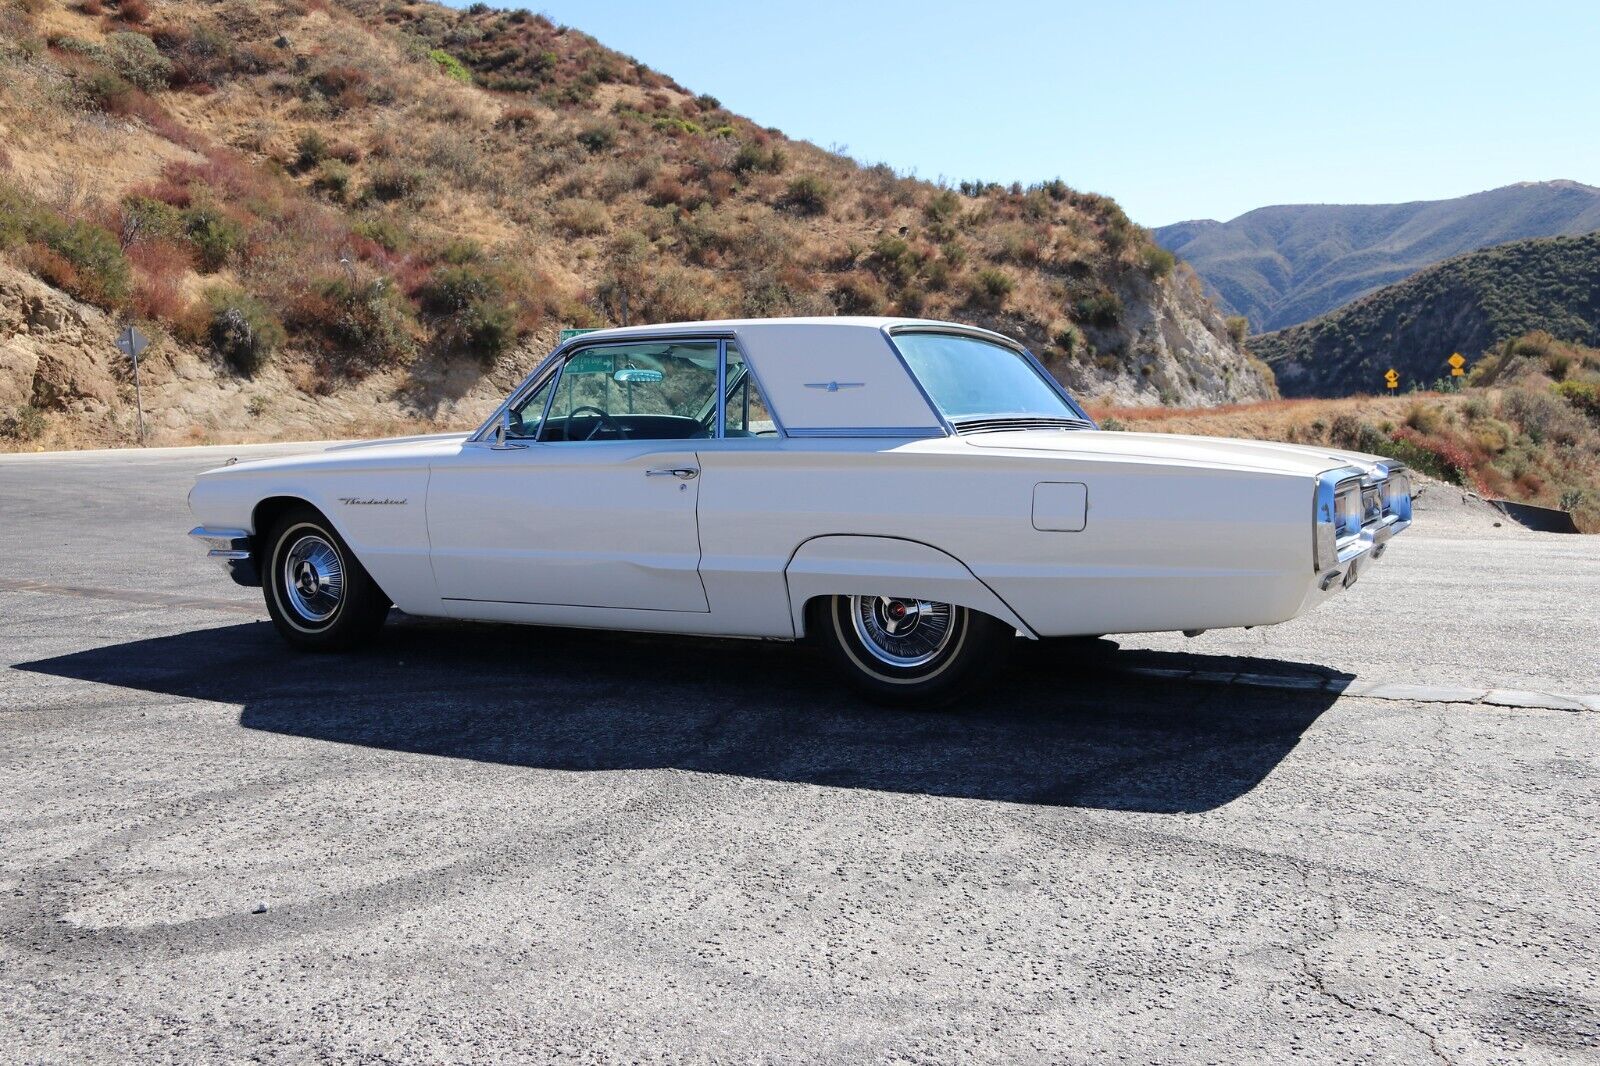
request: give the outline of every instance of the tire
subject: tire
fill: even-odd
[[[836,596],[812,601],[810,631],[855,688],[877,702],[908,706],[936,707],[964,694],[998,668],[1014,642],[1015,629],[996,619],[961,606],[911,599],[868,596]],[[914,624],[905,630],[906,611],[910,613]],[[891,622],[900,632],[891,634]]]
[[[343,651],[370,641],[384,623],[391,603],[329,522],[316,509],[306,506],[289,510],[274,523],[263,543],[263,589],[268,611],[279,634],[294,648],[309,651]]]

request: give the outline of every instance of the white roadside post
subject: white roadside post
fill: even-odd
[[[142,392],[139,375],[139,354],[148,347],[149,340],[134,326],[130,325],[117,337],[116,345],[124,354],[132,360],[136,397],[138,436],[139,445],[143,447],[145,438],[142,411]]]

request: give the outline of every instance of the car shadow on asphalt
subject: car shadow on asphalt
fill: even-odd
[[[664,768],[811,784],[1023,803],[1159,813],[1198,812],[1220,807],[1259,786],[1336,697],[1329,691],[1285,691],[1129,673],[1129,668],[1349,678],[1317,667],[1277,660],[1120,650],[1111,642],[1021,642],[1010,666],[975,696],[938,711],[888,709],[865,703],[840,686],[827,662],[807,648],[787,644],[433,622],[396,618],[372,649],[341,655],[300,655],[286,649],[267,622],[248,623],[146,639],[20,664],[18,669],[241,707],[240,723],[248,729],[382,749],[566,771]]]

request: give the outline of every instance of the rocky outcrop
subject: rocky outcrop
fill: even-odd
[[[1246,354],[1230,336],[1220,313],[1190,284],[1186,274],[1159,279],[1138,275],[1127,277],[1115,290],[1123,309],[1116,323],[1082,329],[1093,349],[1083,357],[1052,362],[1049,367],[1077,397],[1096,403],[1123,406],[1171,405],[1201,407],[1271,399],[1277,395],[1273,374],[1267,364]]]
[[[117,404],[120,391],[113,325],[103,312],[79,302],[27,274],[0,263],[0,409],[28,406],[82,414],[103,414]]]

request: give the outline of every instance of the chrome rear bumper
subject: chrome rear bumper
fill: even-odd
[[[251,544],[251,536],[247,531],[235,529],[209,529],[205,527],[195,527],[188,535],[208,546],[207,556],[220,562],[231,578],[242,586],[259,587],[261,583]]]

